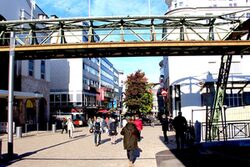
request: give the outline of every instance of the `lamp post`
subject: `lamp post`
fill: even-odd
[[[88,0],[88,14],[89,18],[91,14],[90,7],[91,9],[91,0]]]
[[[148,11],[150,13],[148,13],[150,17],[151,13],[151,0],[148,0]]]
[[[11,32],[10,37],[10,42],[9,59],[9,79],[8,84],[9,82],[8,89],[8,125],[8,158],[10,158],[10,160],[13,156],[13,104],[14,94],[13,90],[14,86],[14,69],[15,51],[15,33],[13,32]]]

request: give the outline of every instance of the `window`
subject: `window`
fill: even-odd
[[[243,106],[242,105],[242,101],[241,94],[226,94],[225,99],[225,100],[224,104],[228,106],[229,107]]]
[[[63,102],[67,102],[68,101],[67,96],[67,94],[61,94],[61,101]]]
[[[250,92],[244,92],[243,95],[243,101],[244,105],[250,105]]]
[[[41,60],[41,79],[45,79],[45,61],[43,60]]]
[[[60,102],[61,100],[60,94],[56,94],[55,97],[55,102]]]
[[[50,97],[50,102],[53,102],[54,104],[55,97],[54,99],[54,94],[51,94]]]
[[[28,65],[28,70],[29,76],[33,76],[34,74],[33,75],[34,69],[34,60],[29,60]]]

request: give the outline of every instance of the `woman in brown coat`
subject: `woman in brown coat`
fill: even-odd
[[[138,141],[140,134],[132,120],[129,120],[125,127],[122,129],[121,134],[122,135],[124,136],[123,141],[123,145],[125,150],[127,150],[127,155],[129,162],[129,166],[132,167],[136,159],[135,152],[138,148]]]

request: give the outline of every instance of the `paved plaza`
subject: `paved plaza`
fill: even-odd
[[[112,145],[108,134],[102,134],[102,143],[97,147],[95,146],[93,134],[89,134],[87,126],[80,128],[76,128],[74,134],[74,138],[70,139],[67,134],[61,134],[61,130],[58,130],[54,133],[50,131],[38,132],[34,131],[23,135],[22,138],[17,138],[14,134],[14,153],[17,155],[15,159],[7,163],[5,158],[0,160],[0,167],[4,166],[19,167],[64,167],[68,166],[81,167],[128,167],[128,161],[126,156],[126,152],[123,148],[122,136],[118,133],[117,138],[117,144]],[[175,136],[175,132],[168,132],[170,141],[167,145],[163,141],[161,126],[149,127],[151,126],[145,126],[142,132],[143,139],[138,143],[142,151],[139,158],[135,161],[135,167],[212,167],[219,167],[223,166],[232,167],[238,166],[243,167],[248,167],[250,162],[250,140],[242,140],[238,142],[237,147],[215,147],[211,149],[201,149],[195,149],[198,147],[191,147],[181,151],[176,150]],[[3,157],[6,157],[7,149],[7,134],[0,136],[2,140],[2,151]],[[238,147],[242,145],[246,145],[243,147]]]
[[[121,134],[117,135],[117,144],[113,145],[112,146],[108,134],[102,134],[102,144],[97,147],[94,144],[94,136],[88,132],[88,127],[83,127],[81,128],[76,128],[75,130],[73,139],[69,139],[67,134],[61,134],[61,130],[58,130],[54,133],[50,131],[40,132],[31,132],[27,134],[23,134],[22,138],[16,138],[14,134],[14,153],[18,155],[18,159],[11,162],[8,166],[19,167],[25,167],[29,166],[36,167],[62,167],[66,166],[83,167],[128,167],[128,161],[126,156],[126,152],[123,148],[123,143]],[[156,158],[157,153],[168,150],[175,147],[174,136],[174,132],[170,132],[170,143],[166,145],[163,141],[163,137],[161,129],[161,126],[149,127],[151,126],[145,126],[142,132],[143,140],[139,142],[139,146],[142,150],[140,156],[135,163],[135,167],[157,167]],[[7,135],[2,135],[2,154],[6,154],[7,150]],[[170,163],[179,164],[180,162],[176,161]]]

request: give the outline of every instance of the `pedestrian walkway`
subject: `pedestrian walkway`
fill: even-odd
[[[94,136],[88,132],[87,126],[82,128],[77,128],[74,133],[74,138],[70,140],[67,134],[61,134],[60,129],[56,133],[50,132],[32,132],[23,136],[22,138],[14,138],[14,153],[18,155],[18,159],[11,162],[9,166],[24,167],[30,166],[35,167],[46,167],[44,166],[57,167],[71,166],[78,167],[128,167],[128,161],[126,156],[126,152],[123,148],[122,137],[119,133],[117,137],[117,144],[112,145],[108,134],[102,134],[102,144],[97,147],[94,144]],[[135,163],[135,167],[157,167],[156,156],[158,152],[175,148],[175,143],[173,139],[173,131],[170,137],[170,142],[167,146],[163,141],[164,140],[162,135],[161,126],[149,127],[151,126],[145,126],[142,132],[143,140],[139,142],[139,146],[142,150],[141,154]],[[7,135],[3,136],[1,136],[2,140],[2,154],[7,154]]]

